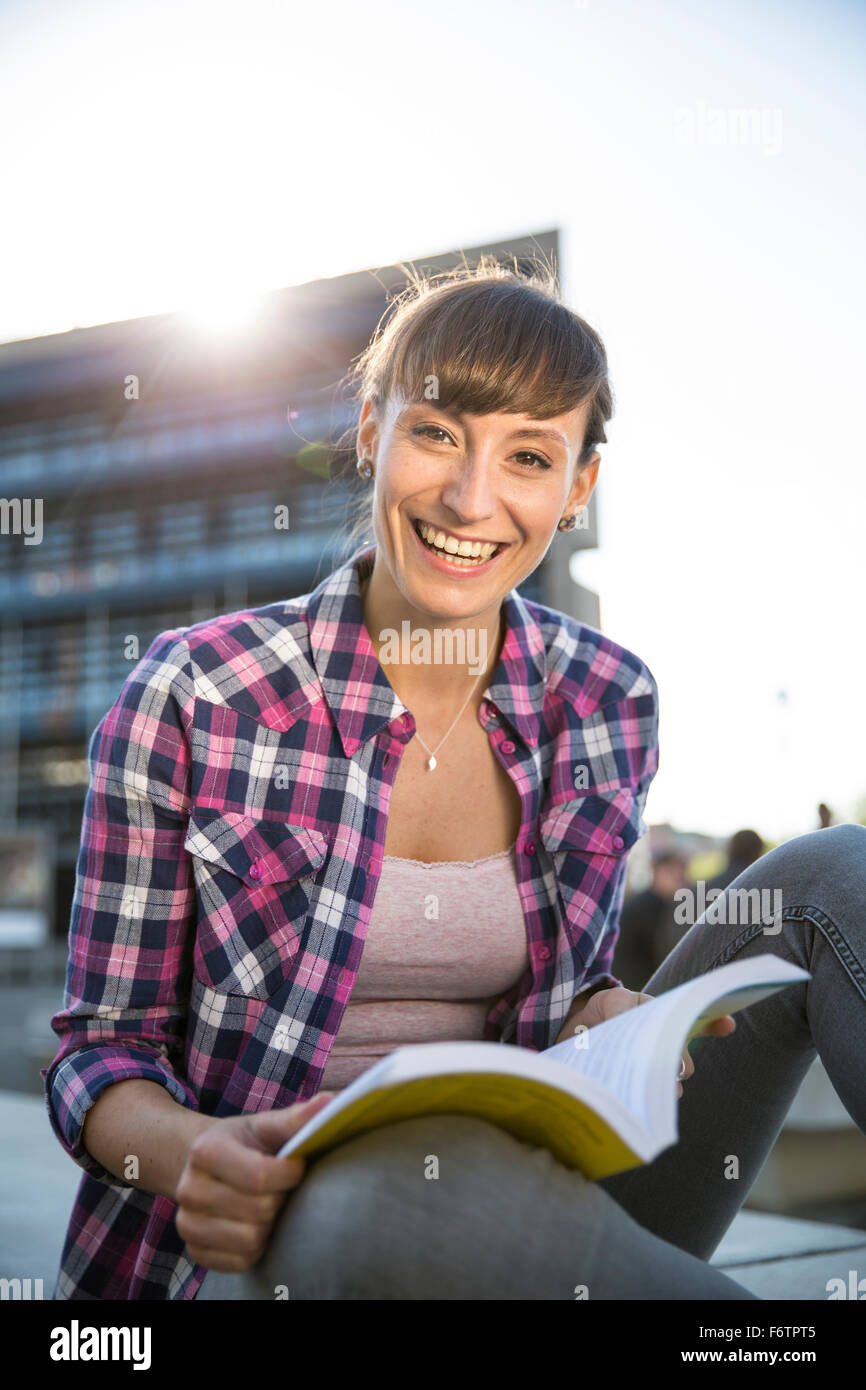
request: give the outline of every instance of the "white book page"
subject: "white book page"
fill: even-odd
[[[579,1072],[594,1079],[616,1095],[623,1106],[632,1112],[647,1132],[652,1131],[652,1114],[651,1093],[654,1088],[652,1073],[664,1072],[664,1055],[670,1058],[670,1086],[675,1096],[675,1074],[678,1069],[676,1041],[665,1040],[671,1016],[681,1009],[683,1001],[670,999],[671,992],[657,999],[631,1009],[543,1052],[542,1056],[550,1057]]]
[[[540,1053],[595,1079],[612,1092],[648,1132],[667,1137],[675,1120],[677,1075],[686,1041],[693,1027],[723,1013],[732,1013],[802,979],[810,979],[810,973],[771,953],[732,963],[676,987]]]

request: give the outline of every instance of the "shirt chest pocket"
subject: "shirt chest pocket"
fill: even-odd
[[[192,971],[201,982],[219,992],[267,1000],[285,982],[296,957],[309,908],[311,880],[327,856],[327,838],[314,828],[284,824],[277,820],[256,818],[236,813],[196,807],[190,819],[184,846],[191,857],[198,909],[198,919]]]
[[[603,936],[629,851],[647,829],[633,789],[620,788],[603,792],[590,792],[546,809],[539,824],[539,835],[554,862],[565,925],[573,945],[580,947],[587,963],[592,960]]]

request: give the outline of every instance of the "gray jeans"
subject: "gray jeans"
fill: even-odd
[[[263,1259],[243,1276],[210,1271],[198,1295],[202,1299],[691,1299],[750,1299],[754,1296],[707,1262],[750,1192],[806,1073],[817,1053],[855,1124],[866,1134],[866,828],[848,824],[800,836],[764,856],[729,885],[723,911],[716,903],[691,928],[642,988],[653,995],[733,960],[771,951],[807,969],[813,977],[738,1012],[736,1032],[725,1038],[698,1037],[689,1045],[696,1072],[684,1084],[679,1109],[679,1140],[649,1164],[594,1182],[560,1164],[545,1148],[533,1147],[486,1121],[458,1115],[417,1117],[364,1134],[311,1161],[301,1185],[288,1196]],[[763,889],[771,912],[745,911],[741,889]],[[781,926],[772,920],[781,893]],[[734,1156],[740,1176],[731,1178]]]

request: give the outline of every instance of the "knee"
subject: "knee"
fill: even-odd
[[[826,855],[828,873],[839,883],[856,892],[858,898],[861,903],[866,895],[866,826],[853,823],[846,823],[813,833],[815,839],[826,837],[826,844],[817,852]]]
[[[866,826],[851,822],[847,822],[824,829],[813,830],[787,843],[802,846],[802,853],[829,859],[836,857],[859,859],[866,857]]]
[[[477,1170],[478,1160],[493,1161],[499,1148],[518,1142],[498,1126],[478,1116],[456,1113],[420,1115],[383,1125],[343,1142],[320,1157],[310,1169],[309,1179],[319,1184],[339,1185],[350,1170],[352,1191],[373,1200],[382,1193],[393,1190],[394,1183],[439,1180],[445,1168],[452,1177]]]
[[[770,851],[741,874],[732,884],[759,886],[780,891],[785,906],[829,906],[832,897],[856,895],[860,900],[866,893],[866,826],[846,823],[833,827],[812,831],[792,839]]]
[[[308,1171],[278,1219],[264,1261],[267,1281],[298,1286],[301,1297],[401,1297],[400,1284],[417,1260],[419,1250],[446,1249],[473,1206],[473,1186],[489,1179],[499,1146],[518,1143],[490,1122],[471,1116],[452,1114],[420,1116],[380,1127],[346,1141],[309,1163]]]
[[[866,863],[866,825],[849,822],[812,832],[808,838],[825,840],[826,844],[833,847],[832,852],[844,855],[846,859],[858,860],[861,864]]]

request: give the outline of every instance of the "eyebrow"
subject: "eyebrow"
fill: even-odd
[[[564,447],[568,448],[568,440],[561,432],[544,428],[536,428],[524,427],[513,432],[507,437],[512,439],[521,438],[534,438],[547,439],[557,443],[561,443]]]
[[[526,426],[519,428],[508,435],[507,439],[532,438],[545,439],[560,444],[568,449],[569,441],[562,432],[547,428]],[[463,422],[465,417],[464,413],[453,408],[440,406],[434,402],[418,402],[413,404],[419,408],[430,407]]]

